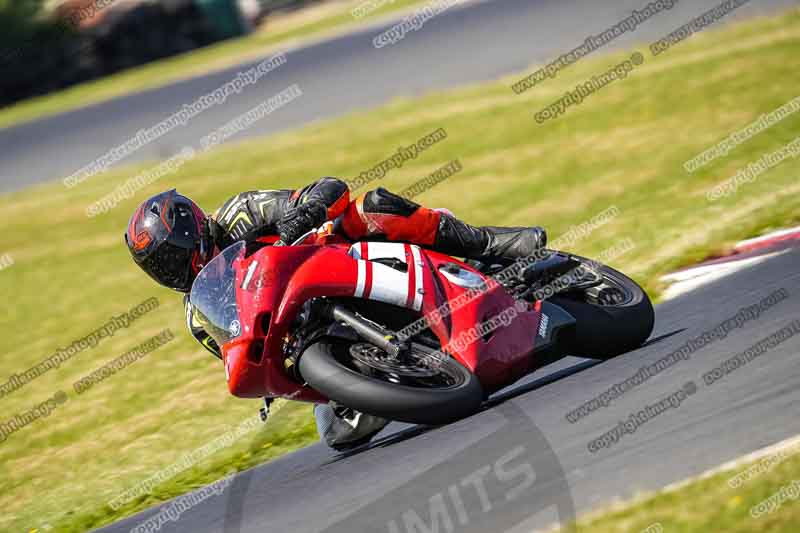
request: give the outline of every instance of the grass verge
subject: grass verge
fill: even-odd
[[[594,533],[643,532],[650,528],[651,532],[702,533],[710,531],[723,531],[727,533],[748,533],[756,531],[768,531],[772,533],[795,533],[800,522],[800,504],[797,497],[800,486],[800,457],[796,446],[729,471],[721,472],[705,479],[700,479],[678,488],[640,499],[635,503],[621,506],[564,531],[590,531]],[[793,489],[788,489],[793,483],[797,483]]]
[[[246,189],[299,186],[322,175],[354,177],[431,131],[444,127],[449,137],[369,186],[400,190],[455,158],[464,169],[416,199],[427,205],[448,207],[471,223],[500,225],[545,224],[554,238],[614,205],[620,215],[569,248],[589,258],[628,238],[636,247],[611,263],[656,291],[658,276],[675,267],[724,249],[736,240],[800,220],[800,202],[797,159],[788,159],[726,199],[709,204],[706,191],[765,153],[775,151],[798,136],[800,117],[791,116],[690,176],[681,165],[726,136],[796,97],[800,73],[793,65],[800,42],[800,10],[778,16],[750,21],[718,31],[704,32],[654,58],[650,57],[628,78],[609,85],[556,120],[537,125],[533,114],[562,96],[564,91],[620,62],[629,53],[585,59],[538,88],[517,96],[509,89],[515,78],[411,100],[398,100],[386,106],[266,139],[248,141],[201,155],[105,215],[87,219],[84,209],[148,165],[115,170],[67,191],[59,182],[0,197],[5,224],[0,236],[0,256],[8,252],[15,263],[0,271],[0,293],[13,296],[0,308],[0,384],[150,296],[159,297],[162,306],[127,329],[1,399],[4,421],[63,390],[70,400],[48,418],[29,425],[0,443],[0,530],[45,529],[80,531],[105,524],[238,470],[253,466],[315,440],[309,405],[290,405],[278,414],[268,430],[244,438],[115,513],[106,505],[109,499],[194,450],[255,413],[259,403],[228,397],[222,366],[184,335],[181,298],[157,288],[131,263],[121,237],[133,207],[150,194],[173,185],[211,211],[228,196]],[[179,338],[79,396],[72,389],[72,383],[167,327]]]
[[[388,15],[409,9],[425,0],[394,0],[386,3],[359,19],[354,18],[351,11],[365,0],[342,0],[326,3],[296,12],[273,15],[258,29],[250,35],[217,43],[213,45],[123,71],[107,77],[90,81],[53,93],[21,101],[0,110],[0,128],[5,128],[29,121],[99,103],[130,94],[160,87],[182,80],[235,66],[248,61],[254,61],[286,48],[298,46],[305,42],[351,31]]]

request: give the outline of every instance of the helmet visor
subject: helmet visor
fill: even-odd
[[[179,247],[164,241],[143,261],[142,266],[146,272],[158,282],[170,288],[188,293],[194,280],[193,260],[196,250]]]

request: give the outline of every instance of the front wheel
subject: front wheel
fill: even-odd
[[[549,301],[559,306],[572,315],[577,321],[574,336],[567,340],[565,348],[570,355],[581,356],[597,359],[608,359],[640,347],[652,334],[655,319],[653,306],[647,294],[637,283],[625,275],[607,266],[598,264],[579,256],[572,256],[593,274],[598,281],[589,288],[562,293],[552,297]]]
[[[415,424],[438,425],[449,423],[473,414],[479,409],[484,397],[482,388],[476,376],[456,361],[424,346],[413,344],[407,352],[394,359],[372,344],[348,342],[336,339],[325,339],[310,346],[300,358],[299,369],[302,376],[313,388],[338,403],[368,414],[392,420]]]

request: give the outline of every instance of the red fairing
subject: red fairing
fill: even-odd
[[[517,302],[502,287],[465,264],[449,256],[426,250],[426,259],[433,267],[426,269],[427,283],[432,283],[435,277],[442,288],[452,311],[450,318],[453,327],[448,333],[444,319],[438,320],[436,311],[443,302],[437,301],[432,291],[427,291],[423,309],[435,334],[447,351],[478,376],[485,391],[493,391],[506,386],[526,374],[532,366],[531,354],[535,347],[535,333],[539,327],[540,314],[536,308],[530,310],[526,304],[522,311],[515,306]],[[453,283],[440,273],[439,267],[448,263],[454,263],[487,281],[488,290],[472,292]],[[477,324],[481,324],[504,313],[508,323],[484,335],[474,334]],[[466,301],[466,305],[460,305],[462,301]]]
[[[348,246],[294,246],[264,248],[241,263],[237,274],[238,300],[243,330],[239,338],[223,347],[230,393],[239,397],[290,396],[297,400],[320,401],[325,399],[310,388],[298,393],[298,384],[288,378],[283,365],[283,341],[298,310],[308,299],[319,296],[352,296],[355,282],[355,263],[346,253]],[[251,267],[255,270],[248,284],[243,284]],[[321,270],[327,264],[335,268]],[[321,281],[320,286],[313,286]],[[263,349],[259,350],[262,341]]]
[[[333,244],[264,248],[237,264],[237,299],[241,317],[242,335],[222,348],[230,392],[238,397],[259,398],[265,396],[288,397],[296,400],[323,402],[327,400],[315,391],[290,379],[284,366],[284,343],[293,321],[305,302],[316,297],[372,299],[412,309],[427,317],[432,331],[436,334],[445,350],[478,376],[484,389],[489,392],[510,384],[530,370],[540,315],[536,306],[532,309],[515,307],[515,300],[496,284],[489,290],[460,302],[469,291],[440,272],[440,268],[448,263],[457,265],[476,279],[493,283],[465,264],[448,256],[400,243],[358,243],[351,246],[329,236],[325,241]],[[393,258],[407,263],[407,273],[373,261],[380,258]],[[503,325],[492,331],[476,331],[476,325],[500,316]],[[447,301],[453,306],[450,316],[441,316],[439,310]]]

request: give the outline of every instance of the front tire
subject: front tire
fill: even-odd
[[[601,265],[597,270],[606,282],[616,285],[628,294],[622,305],[602,305],[579,292],[559,294],[548,300],[571,314],[577,321],[574,336],[567,340],[565,348],[572,355],[604,360],[612,358],[640,347],[651,335],[654,327],[655,317],[653,306],[646,292],[634,281],[625,275],[605,265]],[[588,261],[582,258],[575,257],[579,260]]]
[[[476,376],[452,358],[441,360],[442,368],[453,376],[453,385],[436,388],[395,383],[366,375],[348,366],[350,342],[327,339],[311,345],[300,358],[299,369],[302,376],[313,388],[338,403],[367,414],[401,422],[429,425],[441,425],[453,422],[473,414],[479,409],[484,397],[483,390]]]

